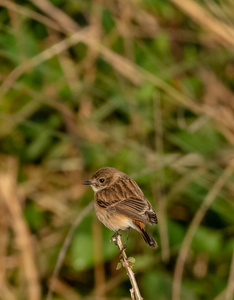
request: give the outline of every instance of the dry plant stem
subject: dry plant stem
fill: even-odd
[[[234,29],[226,24],[217,19],[209,13],[209,12],[196,2],[192,0],[180,1],[182,0],[170,0],[189,16],[195,20],[198,23],[211,32],[218,42],[222,42],[227,46],[229,46],[229,49],[233,51],[234,49]]]
[[[93,208],[93,204],[91,201],[88,206],[81,212],[75,220],[70,229],[66,237],[62,247],[59,254],[55,267],[52,277],[47,296],[46,300],[50,300],[52,299],[53,291],[55,287],[57,277],[59,273],[59,271],[62,265],[66,252],[77,227],[85,217],[91,210]]]
[[[0,6],[6,7],[8,9],[22,15],[32,19],[36,20],[41,23],[56,31],[60,32],[62,31],[58,24],[52,20],[30,9],[21,5],[19,5],[11,1],[7,0],[0,0]]]
[[[66,32],[71,33],[76,32],[74,31],[79,30],[79,27],[77,23],[68,15],[61,10],[55,6],[49,1],[45,0],[31,0],[32,3],[45,13],[52,19],[55,20],[60,27],[66,30]]]
[[[167,217],[166,212],[167,200],[164,194],[163,195],[162,187],[165,183],[165,172],[164,168],[161,168],[160,172],[160,176],[162,179],[162,183],[157,181],[157,189],[155,199],[158,199],[158,215],[160,220],[159,225],[159,231],[161,242],[162,252],[161,250],[162,260],[165,262],[169,260],[170,256],[170,252],[168,232],[167,223]],[[156,94],[153,100],[154,106],[154,113],[155,135],[156,133],[155,142],[155,146],[158,154],[164,161],[164,156],[163,133],[162,116],[161,111],[161,104],[160,93]],[[155,186],[155,182],[152,182],[152,186]],[[156,189],[152,187],[153,191],[153,194],[155,194],[154,189]]]
[[[41,299],[41,292],[40,288],[38,272],[36,267],[31,238],[28,226],[24,218],[21,206],[22,195],[20,194],[17,186],[18,166],[17,162],[14,158],[10,157],[4,157],[3,162],[4,160],[4,166],[2,166],[0,173],[0,197],[3,202],[7,208],[9,212],[11,219],[11,225],[13,228],[18,246],[21,252],[22,260],[22,265],[25,277],[27,283],[26,288],[28,296],[27,299],[32,300],[37,300]]]
[[[125,267],[132,286],[132,289],[130,289],[131,298],[134,299],[138,300],[142,300],[143,299],[141,296],[136,280],[133,272],[129,264],[128,259],[126,253],[122,244],[121,238],[119,234],[116,234],[116,235],[112,237],[112,241],[116,244],[121,252],[121,256],[123,260],[123,267]],[[133,297],[133,292],[135,296],[135,298],[133,298]],[[134,292],[131,291],[133,290]]]
[[[227,286],[221,293],[216,296],[213,300],[232,300],[234,295],[234,250],[233,248],[232,260],[230,269],[228,282]]]
[[[187,97],[155,75],[139,67],[132,62],[105,47],[97,40],[93,34],[93,28],[88,27],[75,33],[68,38],[61,41],[55,44],[49,48],[43,51],[39,54],[25,61],[13,70],[2,83],[2,96],[9,91],[9,90],[20,76],[32,68],[66,50],[77,43],[82,42],[94,49],[109,63],[123,76],[129,79],[133,84],[140,85],[146,80],[158,87],[178,102],[196,113],[205,114],[215,119],[215,114],[212,110],[204,109],[203,107],[198,105],[189,98]],[[219,120],[221,124],[225,124],[224,120]]]
[[[141,84],[146,80],[157,86],[164,91],[169,95],[180,103],[191,109],[197,113],[204,113],[202,109],[197,104],[174,88],[162,80],[160,78],[137,66],[132,62],[108,49],[101,44],[98,40],[96,40],[93,34],[93,28],[88,27],[75,33],[69,37],[43,51],[39,54],[25,61],[14,69],[5,79],[2,84],[2,88],[3,94],[8,92],[8,91],[13,85],[16,80],[23,74],[32,68],[62,52],[74,45],[80,42],[84,43],[95,50],[122,75],[127,78],[133,83],[137,85]]]
[[[229,276],[228,283],[226,290],[225,296],[225,300],[232,300],[234,295],[234,250],[233,248],[232,260],[230,270]]]
[[[83,297],[79,295],[77,291],[75,289],[65,282],[61,280],[57,279],[56,278],[55,287],[55,292],[59,295],[59,299],[68,300],[82,300],[83,298]],[[57,297],[56,299],[58,299]]]
[[[185,263],[191,243],[196,232],[204,216],[212,203],[223,187],[226,182],[232,174],[233,170],[233,160],[227,167],[222,174],[217,180],[205,198],[202,204],[197,212],[194,217],[190,225],[182,244],[178,257],[175,268],[173,284],[172,293],[172,300],[180,300],[181,284],[183,272]]]
[[[0,233],[1,231],[0,238],[0,289],[0,294],[2,298],[2,299],[15,300],[16,300],[16,298],[9,283],[8,283],[6,271],[6,262],[8,243],[10,238],[9,235],[9,215],[7,209],[7,208],[2,200],[0,200]]]

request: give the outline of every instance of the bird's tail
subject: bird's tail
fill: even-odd
[[[146,229],[141,229],[140,232],[145,242],[150,246],[154,248],[157,248],[158,246],[157,242],[153,239],[153,237],[148,234],[145,230]]]
[[[143,223],[138,221],[133,220],[135,221],[132,222],[136,225],[137,228],[136,228],[141,234],[143,238],[146,243],[147,244],[152,247],[155,248],[159,247],[158,246],[157,242],[153,239],[153,237],[149,235],[146,231]]]

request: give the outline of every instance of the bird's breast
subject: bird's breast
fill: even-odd
[[[120,230],[124,230],[130,227],[131,227],[130,220],[129,218],[121,214],[118,214],[114,211],[108,210],[110,209],[100,207],[95,200],[95,205],[94,205],[97,217],[105,226],[111,230],[116,231]]]

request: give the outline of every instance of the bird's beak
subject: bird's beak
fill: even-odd
[[[86,181],[81,183],[84,185],[92,185],[92,182],[90,181]]]

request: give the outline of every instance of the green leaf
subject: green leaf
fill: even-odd
[[[133,257],[129,257],[128,260],[129,261],[133,264],[135,263],[135,258]]]
[[[119,270],[122,266],[123,265],[122,262],[119,262],[117,265],[116,270]]]
[[[135,263],[135,258],[133,257],[129,257],[128,260],[129,265],[132,269]]]

